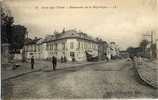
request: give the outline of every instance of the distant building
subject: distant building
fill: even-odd
[[[27,39],[27,42],[26,40],[24,46],[23,50],[24,54],[27,59],[30,59],[33,55],[35,59],[39,59],[40,57],[40,45],[37,44],[37,42],[41,39],[38,38],[36,38],[32,40],[31,39]]]
[[[158,41],[157,40],[152,44],[150,43],[146,46],[145,51],[145,57],[150,58],[158,58],[157,55],[158,57]]]
[[[110,42],[108,45],[107,50],[107,56],[110,60],[111,59],[119,57],[119,49],[118,45],[114,42]]]
[[[129,57],[129,53],[126,51],[120,51],[120,54],[121,58],[128,58]]]

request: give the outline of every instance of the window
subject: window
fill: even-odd
[[[40,46],[38,46],[38,51],[40,51]]]
[[[52,50],[54,50],[54,46],[55,47],[53,43],[52,45]]]
[[[34,51],[36,52],[37,50],[37,45],[35,45],[35,47]]]
[[[84,48],[88,49],[87,48],[88,43],[86,41],[86,47]]]
[[[74,52],[70,52],[70,56],[73,57],[75,56]]]
[[[33,44],[32,46],[32,52],[36,51],[35,50],[35,46]]]
[[[49,50],[51,50],[51,44],[49,44]]]
[[[50,51],[52,47],[50,43],[50,45],[49,49],[50,47]]]
[[[29,53],[30,56],[34,55],[32,54],[34,53]]]
[[[48,50],[48,43],[46,46],[46,50]]]
[[[62,43],[62,47],[64,48],[61,49],[65,50],[65,43]]]
[[[79,47],[75,48],[79,50],[80,48],[80,44],[81,46],[80,41],[78,41],[78,46]]]
[[[91,42],[91,50],[93,45]]]
[[[82,41],[82,51],[84,49],[84,45]]]
[[[51,50],[53,50],[53,44],[51,42]]]
[[[55,45],[55,50],[57,50],[57,42]]]
[[[74,47],[74,43],[72,41],[70,44],[70,49],[73,49]]]

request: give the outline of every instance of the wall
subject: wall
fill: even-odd
[[[3,64],[7,64],[9,61],[9,55],[10,57],[9,52],[9,44],[7,43],[3,44],[1,44],[1,63]]]

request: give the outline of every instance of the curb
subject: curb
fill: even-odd
[[[73,65],[69,67],[72,67],[81,66],[90,65],[102,63],[104,63],[104,61],[100,62],[96,62],[84,64]]]
[[[11,77],[5,78],[7,79],[2,79],[2,81],[4,81],[8,80],[22,76],[30,73],[37,72],[42,70],[42,68],[35,70],[22,73]],[[81,64],[70,66],[71,67],[75,67],[80,66],[78,67],[85,65],[83,66],[87,65],[91,65],[95,64],[104,63],[106,61],[102,61],[98,62],[94,62],[85,64]]]
[[[3,79],[0,81],[4,81],[8,80],[22,76],[33,72],[37,72],[42,70],[43,69],[38,69],[36,70],[30,71],[19,74],[11,77],[5,78],[7,79]]]

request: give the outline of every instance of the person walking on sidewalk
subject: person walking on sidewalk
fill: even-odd
[[[106,62],[109,62],[109,59],[107,53],[105,53],[105,56]]]
[[[31,59],[31,69],[34,69],[34,56],[32,56]]]
[[[53,69],[55,72],[56,68],[57,62],[57,59],[54,55],[52,58]]]

